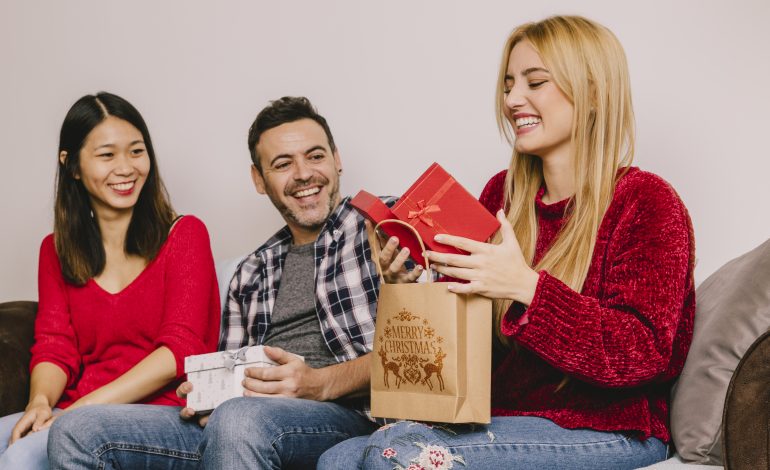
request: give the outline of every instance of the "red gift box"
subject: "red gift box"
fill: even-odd
[[[349,203],[366,217],[370,221],[375,225],[380,222],[387,219],[397,219],[390,209],[377,197],[367,192],[362,190]],[[424,266],[425,264],[422,254],[422,249],[413,233],[407,228],[395,223],[386,223],[379,227],[388,237],[397,237],[401,247],[409,248],[412,259],[417,263]]]
[[[435,252],[467,254],[453,247],[435,242],[433,237],[438,234],[448,234],[485,242],[499,229],[499,222],[488,210],[437,163],[433,163],[404,194],[392,208],[392,213],[399,219],[412,225],[420,234],[427,248]]]
[[[438,252],[467,254],[453,247],[435,242],[433,237],[438,234],[447,234],[459,236],[479,241],[487,241],[499,227],[499,222],[486,208],[438,164],[434,162],[407,191],[391,209],[376,197],[362,191],[350,203],[376,224],[386,218],[396,218],[413,226],[421,236],[427,248]],[[390,236],[397,236],[402,247],[409,247],[412,258],[417,262],[424,265],[419,245],[409,230],[397,224],[384,224],[381,229]]]

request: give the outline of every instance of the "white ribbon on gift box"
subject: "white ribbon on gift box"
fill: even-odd
[[[232,371],[236,365],[242,364],[246,362],[246,353],[250,346],[245,346],[235,351],[223,351],[222,354],[224,358],[224,367],[231,371]]]

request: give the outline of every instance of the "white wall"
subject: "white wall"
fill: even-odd
[[[209,2],[136,0],[131,2],[3,0],[0,4],[0,172],[0,301],[36,298],[37,257],[40,240],[51,230],[53,188],[59,126],[68,108],[81,95],[107,89],[128,99],[142,112],[150,127],[163,176],[178,212],[196,214],[209,225],[215,258],[228,258],[252,250],[282,225],[268,200],[255,194],[248,175],[247,129],[256,114],[271,99],[284,95],[307,94],[331,123],[344,163],[343,191],[349,194],[363,188],[378,193],[400,194],[431,161],[439,161],[475,194],[491,175],[508,164],[509,150],[496,131],[493,108],[495,77],[503,41],[514,25],[558,13],[579,13],[605,24],[618,35],[629,57],[638,123],[637,165],[662,175],[675,186],[690,210],[696,228],[699,282],[728,260],[770,238],[770,190],[766,183],[770,166],[765,136],[770,132],[770,2],[708,0],[625,2],[611,1],[493,1],[477,2],[440,0],[342,1],[243,1]]]

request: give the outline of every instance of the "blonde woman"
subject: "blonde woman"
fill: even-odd
[[[510,468],[629,469],[648,465],[667,458],[669,388],[681,370],[691,340],[694,305],[693,265],[694,249],[690,217],[677,194],[662,178],[630,166],[634,148],[634,123],[626,59],[621,45],[611,31],[585,18],[558,16],[516,27],[505,44],[497,90],[498,125],[515,147],[509,169],[493,176],[481,195],[481,202],[498,217],[503,227],[489,244],[441,234],[437,241],[465,249],[468,257],[429,252],[438,272],[468,282],[447,284],[448,289],[460,293],[476,293],[493,299],[499,344],[492,379],[492,422],[488,425],[446,426],[404,422],[385,426],[369,437],[345,441],[323,455],[319,468]]]

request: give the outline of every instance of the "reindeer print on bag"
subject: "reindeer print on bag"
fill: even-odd
[[[434,329],[428,321],[406,310],[402,309],[394,318],[387,320],[383,333],[378,339],[379,348],[377,352],[380,357],[383,368],[383,382],[386,388],[390,388],[388,375],[392,374],[396,377],[395,386],[400,389],[401,385],[405,383],[426,387],[431,391],[435,388],[431,378],[435,375],[438,382],[438,391],[443,391],[445,386],[442,374],[443,362],[447,355],[442,348],[443,338],[437,335]]]

